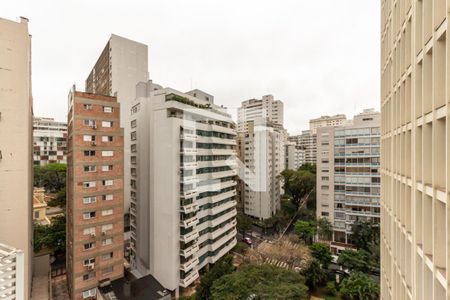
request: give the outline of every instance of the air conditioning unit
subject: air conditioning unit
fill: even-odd
[[[87,266],[88,271],[89,270],[93,270],[94,268],[94,264],[90,264],[88,265]]]
[[[102,235],[106,235],[108,233],[106,231],[102,231]]]
[[[93,238],[97,235],[95,233],[91,233],[91,237]]]
[[[92,144],[92,146],[96,146],[97,145],[95,141],[93,141]]]
[[[97,125],[93,125],[92,127],[93,129],[97,129]]]

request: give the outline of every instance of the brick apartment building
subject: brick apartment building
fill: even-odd
[[[97,288],[100,282],[117,279],[123,277],[123,170],[124,141],[123,130],[119,125],[120,115],[120,106],[115,97],[79,92],[73,88],[69,95],[68,106],[68,147],[67,160],[68,166],[67,193],[67,269],[69,293],[72,299],[94,299],[98,294]]]

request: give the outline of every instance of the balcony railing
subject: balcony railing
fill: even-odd
[[[193,141],[197,140],[198,136],[195,134],[182,133],[181,135],[180,133],[180,139],[185,140],[189,140]]]
[[[199,277],[198,271],[194,269],[185,277],[181,279],[180,280],[180,286],[184,288],[188,287],[191,284]]]
[[[188,261],[184,263],[180,264],[180,269],[185,272],[187,272],[192,269],[199,264],[199,260],[198,258],[194,256],[193,258]]]
[[[184,257],[188,257],[198,252],[199,251],[199,247],[196,243],[191,246],[185,249],[181,250],[180,251],[180,255]]]
[[[186,228],[188,228],[194,226],[199,223],[197,216],[195,216],[188,219],[180,221],[180,226]]]
[[[181,234],[180,237],[180,241],[187,243],[198,238],[199,236],[199,234],[197,230],[192,230],[192,231],[186,234]]]
[[[187,205],[182,205],[180,208],[181,211],[186,214],[197,211],[198,209],[198,204],[196,203],[192,203]]]

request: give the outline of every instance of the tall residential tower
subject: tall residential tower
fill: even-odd
[[[23,252],[24,271],[21,278],[24,289],[23,299],[29,299],[31,287],[31,262],[33,250],[32,233],[32,196],[33,174],[32,151],[33,147],[32,132],[33,121],[32,112],[31,77],[31,38],[28,32],[28,22],[27,18],[21,18],[20,23],[0,18],[0,242]]]

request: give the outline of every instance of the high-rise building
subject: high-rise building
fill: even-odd
[[[51,163],[66,163],[67,137],[67,124],[64,122],[60,122],[56,121],[52,118],[34,118],[33,127],[33,147],[34,166],[42,166]]]
[[[24,297],[26,290],[25,281],[26,283],[25,274],[26,267],[25,262],[25,255],[23,251],[14,248],[1,243],[0,244],[0,299],[15,299],[13,300],[28,299]]]
[[[33,245],[32,238],[32,202],[33,174],[32,151],[33,147],[32,132],[33,121],[32,110],[31,77],[31,38],[28,31],[28,20],[22,17],[20,23],[0,18],[0,207],[0,242],[23,251],[24,265],[24,299],[30,299],[31,281],[31,258]]]
[[[140,82],[146,82],[148,79],[148,46],[113,34],[110,38],[86,80],[86,92],[91,93],[112,96],[116,96],[121,108],[120,125],[124,130],[124,136],[127,137],[124,142],[125,155],[124,158],[124,166],[130,166],[130,141],[128,137],[130,136],[130,114],[131,102],[134,101],[136,94],[136,84]],[[128,215],[130,204],[130,172],[129,168],[124,168],[124,179],[126,184],[124,186],[124,205],[125,213]]]
[[[381,175],[382,188],[381,205],[381,299],[450,299],[449,199],[450,178],[449,155],[449,86],[448,81],[450,68],[448,52],[450,48],[448,36],[449,30],[449,1],[442,0],[402,1],[398,2],[383,0],[381,4],[381,93],[382,133],[381,150],[382,156]]]
[[[285,145],[285,168],[288,169],[295,170],[302,166],[305,162],[305,150],[298,146],[295,142],[287,141]]]
[[[240,159],[245,167],[245,172],[242,173],[241,178],[244,184],[241,191],[241,202],[243,203],[244,213],[258,219],[267,219],[271,217],[280,209],[281,189],[280,173],[285,169],[285,152],[286,132],[281,126],[270,123],[263,119],[258,119],[248,123],[246,132],[241,136],[242,151]]]
[[[170,88],[163,88],[150,82],[138,84],[137,98],[132,107],[131,124],[131,215],[131,265],[138,276],[150,273],[166,288],[178,294],[180,288],[186,288],[199,278],[199,270],[216,261],[231,250],[236,244],[236,179],[237,175],[236,152],[236,131],[230,115],[222,108],[214,104],[212,97],[205,98],[206,93],[197,90],[186,93],[182,93]]]
[[[311,130],[305,130],[299,135],[289,136],[287,141],[294,142],[298,146],[305,151],[305,163],[310,164],[316,164],[317,150],[317,136],[316,134],[311,132]]]
[[[317,218],[325,217],[333,224],[333,239],[331,245],[333,252],[351,247],[352,224],[356,221],[372,221],[376,227],[380,220],[380,113],[370,110],[364,110],[364,112],[354,117],[352,125],[337,127],[321,127],[317,129],[317,151],[318,155],[317,164]]]
[[[331,126],[341,126],[348,125],[349,123],[344,114],[337,114],[339,115],[329,116],[321,116],[320,118],[312,119],[309,122],[310,129],[313,134],[317,134],[317,128]]]
[[[67,244],[66,251],[68,286],[71,299],[84,299],[97,296],[97,287],[101,281],[118,279],[123,276],[124,241],[123,228],[123,170],[124,166],[123,151],[123,130],[120,126],[120,106],[115,97],[79,92],[73,88],[69,95],[67,171]]]
[[[261,100],[256,99],[252,99],[248,100],[242,102],[240,108],[238,108],[238,132],[244,132],[248,131],[248,122],[250,122],[260,118],[266,119],[268,121],[279,125],[283,125],[284,119],[284,113],[283,102],[279,100],[274,100],[274,97],[271,95],[264,95]]]

